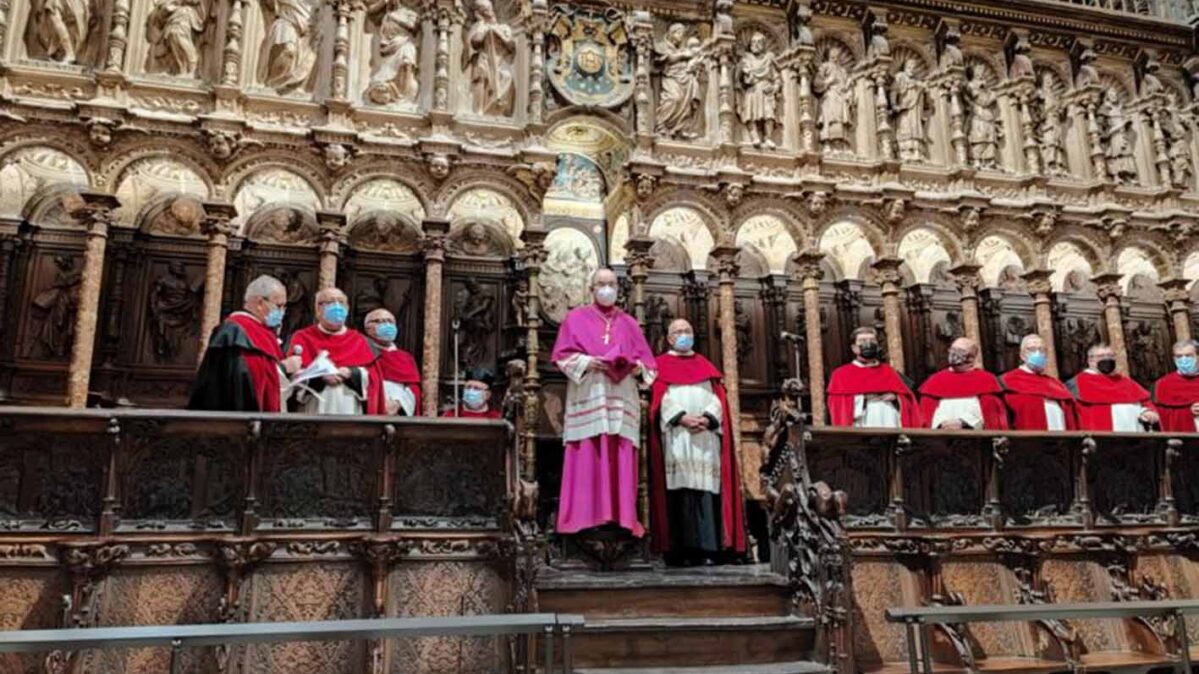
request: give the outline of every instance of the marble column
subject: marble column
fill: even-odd
[[[899,268],[903,261],[897,257],[882,257],[871,265],[876,271],[883,301],[884,321],[887,345],[888,362],[897,372],[905,372],[902,332],[902,318],[899,294],[902,278]]]
[[[443,266],[445,258],[445,237],[449,229],[449,221],[426,219],[423,224],[424,237],[422,243],[425,262],[425,279],[424,334],[422,356],[422,389],[424,416],[434,417],[438,415],[440,361],[441,357],[441,315],[443,284]]]
[[[731,430],[735,450],[740,461],[743,457],[741,451],[738,348],[735,315],[735,301],[734,288],[739,269],[736,259],[739,248],[726,242],[721,242],[710,252],[717,265],[719,288],[719,314],[722,354],[722,368],[733,428]],[[740,465],[745,465],[743,460]]]
[[[119,202],[114,196],[95,192],[84,192],[77,195],[71,195],[64,198],[64,208],[86,228],[86,244],[74,331],[74,337],[68,374],[67,407],[82,408],[86,406],[96,332],[105,254],[109,228],[114,220],[114,212],[119,206]]]
[[[645,324],[645,308],[646,302],[644,286],[650,265],[649,249],[654,245],[654,240],[643,234],[636,234],[626,242],[626,253],[625,257],[632,289],[632,307],[634,316],[644,330]]]
[[[212,332],[221,321],[221,306],[224,288],[228,239],[234,229],[231,221],[236,215],[236,209],[230,203],[206,202],[204,208],[203,232],[207,235],[207,261],[201,319],[199,356],[197,366],[202,358]]]
[[[1122,275],[1115,273],[1105,273],[1097,276],[1092,279],[1096,286],[1098,296],[1103,305],[1104,317],[1108,332],[1108,342],[1114,351],[1116,356],[1118,372],[1126,375],[1130,372],[1122,318],[1121,298],[1122,294],[1122,288],[1120,282]]]
[[[974,341],[979,348],[977,363],[978,367],[984,367],[979,306],[978,291],[981,285],[979,274],[980,266],[976,264],[964,263],[949,270],[960,292],[960,300],[965,336]]]
[[[1162,282],[1160,286],[1164,292],[1164,297],[1169,315],[1172,323],[1175,341],[1192,340],[1192,334],[1190,320],[1190,293],[1187,288],[1187,280],[1180,278],[1171,278]]]
[[[1057,359],[1052,311],[1052,288],[1050,280],[1052,273],[1049,269],[1032,269],[1021,276],[1027,283],[1028,291],[1033,299],[1037,333],[1045,344],[1047,358],[1046,373],[1057,378],[1059,374]]]
[[[525,436],[521,443],[520,466],[520,478],[529,483],[536,483],[536,422],[540,415],[539,331],[540,325],[540,293],[539,278],[541,267],[548,256],[544,243],[548,233],[540,226],[526,228],[520,235],[525,244],[521,254],[527,275],[528,293],[524,309],[527,328],[526,346],[527,356],[527,372],[524,383]]]
[[[823,359],[822,328],[820,310],[820,282],[823,276],[821,265],[824,254],[816,250],[806,250],[794,256],[795,266],[795,274],[802,284],[805,318],[805,339],[809,371],[807,384],[810,395],[812,426],[825,426],[825,387]]]
[[[319,289],[335,287],[337,280],[337,268],[340,249],[345,240],[345,229],[346,219],[344,213],[323,211],[317,213],[318,224],[321,230],[320,241],[320,255],[318,285]]]

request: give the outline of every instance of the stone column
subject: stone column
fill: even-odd
[[[645,306],[646,302],[644,285],[647,278],[650,265],[649,251],[654,243],[653,239],[644,234],[637,233],[626,242],[626,260],[632,291],[632,313],[644,330],[645,318]]]
[[[345,239],[344,231],[346,220],[344,213],[322,211],[317,213],[318,224],[321,230],[320,245],[320,257],[318,283],[320,289],[335,287],[337,280],[337,266],[340,253],[340,248]]]
[[[528,121],[530,125],[541,125],[543,121],[544,100],[543,79],[545,34],[549,24],[548,0],[533,0],[530,4],[530,15],[526,25],[530,46],[528,108]]]
[[[243,48],[243,40],[245,4],[244,0],[231,0],[229,7],[229,13],[226,22],[226,42],[223,49],[222,58],[222,66],[221,85],[235,87],[239,85],[241,80],[241,67]]]
[[[974,341],[979,346],[979,353],[977,363],[980,368],[984,366],[979,309],[978,290],[981,284],[979,276],[980,266],[976,264],[964,263],[949,270],[960,292],[960,300],[965,336]]]
[[[232,219],[236,216],[236,210],[231,204],[216,202],[205,202],[204,210],[203,232],[208,236],[207,249],[207,260],[201,320],[199,357],[197,361],[197,367],[202,359],[212,332],[221,321],[221,311],[229,236],[233,231]]]
[[[905,371],[902,332],[902,319],[899,295],[902,278],[899,270],[902,260],[897,257],[882,257],[871,265],[876,270],[881,288],[889,364],[897,371],[901,373]]]
[[[74,331],[74,338],[68,375],[67,406],[73,408],[82,408],[86,406],[97,324],[108,230],[114,219],[113,213],[119,206],[119,202],[114,196],[96,192],[84,192],[64,198],[64,207],[71,215],[84,225],[87,231],[85,252]]]
[[[1033,299],[1037,332],[1045,344],[1047,355],[1046,373],[1056,378],[1059,374],[1056,352],[1052,311],[1052,287],[1050,281],[1052,273],[1049,269],[1032,269],[1021,276],[1027,283],[1028,290]]]
[[[1172,278],[1164,281],[1159,284],[1164,292],[1167,309],[1170,316],[1174,331],[1174,337],[1175,341],[1191,340],[1192,336],[1190,320],[1190,294],[1187,288],[1187,280],[1180,278]]]
[[[739,249],[735,246],[723,241],[712,250],[711,256],[716,260],[719,280],[719,296],[720,328],[722,352],[722,368],[729,406],[734,449],[739,459],[743,458],[741,453],[739,382],[739,367],[737,355],[737,343],[734,288],[738,272],[736,257]]]
[[[436,417],[438,412],[441,341],[442,269],[445,257],[445,236],[449,229],[449,221],[426,219],[423,224],[424,236],[422,243],[426,265],[425,278],[424,334],[422,359],[422,389],[424,416]]]
[[[823,274],[820,264],[824,257],[823,253],[809,249],[795,255],[795,274],[802,284],[805,318],[805,339],[809,369],[808,384],[813,426],[825,426],[825,386],[823,364],[822,328],[820,310],[820,284]]]
[[[540,288],[539,283],[540,270],[546,259],[547,253],[544,244],[547,233],[541,226],[527,228],[520,234],[525,246],[521,253],[527,274],[528,288],[527,303],[525,309],[527,328],[526,346],[527,354],[527,372],[524,385],[525,436],[522,440],[520,461],[521,479],[531,483],[536,482],[536,423],[540,413],[539,391],[541,387],[539,369]]]
[[[1128,357],[1123,328],[1121,303],[1122,289],[1120,283],[1122,275],[1115,273],[1105,273],[1097,276],[1092,279],[1097,288],[1097,294],[1104,307],[1104,316],[1108,331],[1108,341],[1115,353],[1118,371],[1125,375],[1129,374],[1129,368]]]
[[[721,35],[716,38],[715,51],[717,55],[718,71],[718,101],[719,141],[722,146],[735,143],[735,130],[736,116],[734,83],[736,64],[734,53],[736,38],[731,35]]]

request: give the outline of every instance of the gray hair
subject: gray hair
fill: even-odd
[[[244,296],[244,301],[247,303],[260,298],[265,299],[270,297],[273,293],[280,292],[286,293],[286,289],[283,283],[275,277],[268,275],[261,275],[254,279],[247,285]]]
[[[1021,339],[1020,346],[1020,351],[1024,351],[1028,346],[1029,342],[1034,339],[1041,340],[1044,345],[1044,340],[1039,334],[1035,333],[1031,333],[1026,335]]]
[[[590,279],[589,286],[593,288],[597,281],[599,274],[606,271],[612,273],[615,277],[615,272],[611,268],[607,267],[600,267],[593,272]]]
[[[1174,343],[1172,347],[1172,351],[1175,352],[1182,350],[1188,347],[1194,347],[1199,353],[1199,341],[1192,339],[1187,339],[1183,340],[1180,340]]]

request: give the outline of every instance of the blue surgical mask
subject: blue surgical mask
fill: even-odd
[[[1189,376],[1195,374],[1199,369],[1199,364],[1194,356],[1179,356],[1174,359],[1175,364],[1177,369],[1180,374]]]
[[[384,323],[376,326],[376,335],[381,340],[390,342],[395,340],[398,333],[397,326],[393,323]]]
[[[322,317],[331,324],[340,325],[344,324],[348,316],[348,310],[346,306],[340,303],[334,303],[323,306]]]
[[[463,393],[463,401],[466,406],[471,409],[476,409],[481,408],[484,404],[484,391],[476,389],[466,389]]]
[[[675,338],[674,349],[677,351],[685,353],[691,351],[694,345],[694,336],[690,334],[680,334]]]
[[[1028,354],[1025,360],[1026,365],[1031,369],[1037,371],[1043,371],[1047,365],[1047,354],[1043,351],[1033,351]]]
[[[284,308],[272,307],[268,312],[264,320],[265,325],[270,328],[278,328],[282,324],[285,313]]]

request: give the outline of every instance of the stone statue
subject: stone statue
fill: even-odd
[[[891,52],[889,42],[887,35],[888,26],[884,19],[877,15],[869,27],[869,40],[867,46],[867,59],[874,59],[882,57],[891,57]]]
[[[528,322],[527,311],[529,295],[529,288],[528,281],[524,279],[520,279],[513,290],[510,305],[511,313],[513,324],[517,327],[528,327]]]
[[[767,49],[766,37],[761,32],[754,32],[750,39],[748,52],[743,55],[738,66],[738,78],[742,87],[742,94],[740,102],[740,118],[747,130],[751,145],[772,149],[776,146],[772,139],[777,121],[777,98],[781,88],[781,75],[775,62],[775,55]]]
[[[58,360],[65,360],[69,355],[74,339],[75,318],[78,306],[82,272],[75,270],[75,257],[71,255],[54,256],[55,274],[49,285],[36,293],[31,303],[31,322],[23,351],[24,357]]]
[[[1031,46],[1026,38],[1021,37],[1016,40],[1014,45],[1008,72],[1009,79],[1017,79],[1023,77],[1034,77],[1034,65],[1029,54],[1031,50]]]
[[[259,82],[263,85],[274,89],[282,95],[300,89],[310,89],[317,57],[317,3],[312,0],[262,0],[264,15],[269,18],[263,49],[262,64],[259,69]]]
[[[964,64],[964,57],[959,46],[961,39],[960,31],[956,28],[949,28],[944,34],[938,64],[939,70],[946,70],[952,68],[961,68]]]
[[[420,18],[416,11],[403,5],[400,0],[377,0],[369,5],[367,10],[370,15],[377,17],[376,44],[377,52],[366,95],[371,102],[382,105],[398,102],[411,103],[416,100],[419,88],[417,74],[418,64],[416,34],[419,26]]]
[[[970,147],[973,164],[979,169],[993,169],[998,167],[998,145],[1001,135],[1001,128],[997,119],[997,102],[993,87],[985,79],[978,68],[973,68],[965,87],[965,92],[969,107],[969,119],[967,136]]]
[[[407,286],[397,299],[396,295],[393,291],[391,279],[385,276],[377,276],[355,294],[353,302],[355,325],[363,325],[365,318],[370,312],[380,308],[385,308],[392,312],[395,317],[397,325],[403,328],[406,324],[412,300],[412,285]]]
[[[834,44],[829,47],[825,60],[820,64],[813,79],[813,91],[820,97],[819,112],[819,137],[823,148],[835,152],[852,152],[852,130],[856,105],[856,100],[847,69],[842,63],[844,52],[842,46]]]
[[[1143,68],[1140,85],[1140,92],[1141,96],[1148,96],[1165,92],[1165,87],[1158,76],[1160,66],[1156,59],[1151,58],[1146,61]]]
[[[455,229],[448,238],[447,249],[450,253],[477,257],[507,257],[511,252],[506,239],[497,228],[480,222],[472,222],[459,229]]]
[[[667,341],[669,325],[675,318],[666,299],[659,295],[654,294],[646,297],[645,316],[645,327],[647,341],[654,353],[662,353],[670,347]]]
[[[101,19],[99,8],[95,0],[33,0],[30,5],[25,36],[26,46],[31,56],[71,64],[82,62],[81,55],[87,48],[87,40],[94,27]]]
[[[175,361],[181,350],[184,340],[195,337],[203,295],[203,283],[193,284],[188,280],[186,268],[181,261],[171,261],[168,265],[167,272],[154,281],[149,300],[148,308],[151,327],[151,338],[155,360],[160,363],[170,363]]]
[[[491,0],[474,0],[475,21],[470,27],[466,37],[465,53],[468,60],[473,108],[476,113],[487,116],[507,116],[511,114],[515,95],[515,87],[512,73],[515,42],[510,25],[498,21]]]
[[[189,76],[195,75],[199,64],[199,51],[196,43],[205,29],[208,13],[203,0],[157,0],[146,19],[147,39],[150,45],[146,66],[147,72]]]
[[[404,222],[395,213],[381,212],[354,227],[350,233],[350,242],[353,246],[367,249],[384,250],[395,252],[415,252],[419,244],[419,236],[414,227]]]
[[[790,22],[791,32],[792,46],[814,46],[815,42],[810,25],[813,13],[811,7],[806,4],[799,3],[795,3]]]
[[[733,0],[716,0],[713,4],[713,37],[726,36],[732,36],[734,33],[734,26],[732,14],[733,6]]]
[[[1082,88],[1090,86],[1097,86],[1099,83],[1099,73],[1093,63],[1097,60],[1097,56],[1093,50],[1086,48],[1079,54],[1078,59],[1077,71],[1075,77],[1075,88]]]
[[[298,273],[286,268],[277,267],[272,274],[283,283],[286,289],[286,305],[284,321],[281,327],[281,336],[286,342],[286,337],[295,331],[308,326],[312,322],[310,292],[306,284]]]
[[[1109,88],[1103,93],[1102,112],[1107,121],[1106,128],[1107,144],[1106,153],[1109,176],[1115,183],[1122,184],[1134,181],[1137,175],[1133,149],[1131,122],[1126,116],[1117,89]]]
[[[1038,134],[1038,143],[1044,168],[1044,173],[1053,177],[1066,174],[1066,161],[1064,157],[1061,117],[1061,109],[1053,78],[1049,73],[1042,73],[1037,95],[1040,111]]]
[[[267,215],[267,221],[257,228],[254,234],[254,238],[259,240],[285,244],[294,244],[307,243],[315,240],[317,233],[316,228],[306,221],[300,212],[289,208],[284,207],[276,209]]]
[[[589,287],[591,274],[595,271],[596,265],[587,249],[579,245],[558,245],[550,248],[539,282],[539,291],[542,309],[545,315],[555,322],[560,322],[569,309],[587,302],[590,294]]]
[[[1185,190],[1190,189],[1193,185],[1192,177],[1194,172],[1191,145],[1192,129],[1193,125],[1187,115],[1180,111],[1180,106],[1176,101],[1176,96],[1171,95],[1171,102],[1163,114],[1165,131],[1168,139],[1168,146],[1167,151],[1170,167],[1171,176],[1174,186]]]
[[[927,84],[920,80],[916,73],[918,62],[909,57],[895,76],[891,92],[891,104],[896,120],[895,127],[898,146],[901,160],[918,162],[926,159],[927,132],[925,122],[925,114],[930,104]]]
[[[467,368],[483,365],[488,351],[488,341],[495,330],[494,319],[495,297],[493,289],[483,287],[475,277],[468,277],[456,294],[454,318],[458,320],[463,338],[460,354],[463,366]]]
[[[706,55],[703,47],[696,38],[687,39],[687,29],[682,23],[670,25],[664,42],[657,51],[657,58],[662,67],[660,88],[655,116],[655,133],[666,137],[693,139],[699,135],[696,129],[696,117],[702,102],[701,75],[703,71]]]

